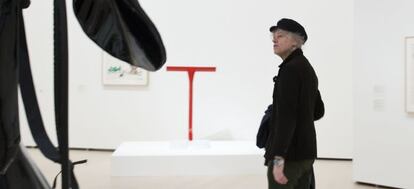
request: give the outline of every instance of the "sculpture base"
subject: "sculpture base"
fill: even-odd
[[[154,141],[150,142],[125,142],[120,145],[112,155],[111,162],[112,176],[156,176],[201,175],[234,175],[263,174],[266,172],[266,168],[263,164],[264,160],[263,157],[264,151],[256,147],[254,141],[175,141],[169,142]]]

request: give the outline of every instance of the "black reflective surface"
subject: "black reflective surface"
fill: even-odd
[[[0,175],[0,189],[49,189],[51,188],[48,184],[46,180],[37,167],[25,152],[25,147],[21,146],[17,151],[17,155],[15,159],[7,171],[7,175]]]
[[[166,60],[166,52],[160,36],[156,28],[139,4],[137,0],[74,0],[73,3],[74,12],[82,28],[87,35],[91,39],[99,46],[111,55],[124,61],[150,71],[155,71],[161,68],[164,64]]]
[[[16,155],[20,141],[19,121],[18,110],[17,92],[18,74],[17,45],[16,47],[18,22],[19,17],[18,14],[19,6],[18,1],[6,0],[0,0],[0,175],[5,173],[7,169],[13,161]]]

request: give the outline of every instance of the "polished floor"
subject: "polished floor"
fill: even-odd
[[[76,150],[70,151],[72,161],[88,159],[88,163],[77,166],[75,170],[77,178],[82,189],[170,189],[227,189],[231,188],[244,189],[267,189],[265,173],[261,175],[235,176],[188,176],[166,177],[110,177],[110,164],[111,152]],[[352,179],[352,161],[328,160],[317,160],[315,164],[315,169],[317,189],[364,189],[383,188],[380,187],[355,183]],[[60,166],[44,158],[40,153],[38,149],[28,149],[29,154],[42,171],[49,182],[52,183],[53,178],[59,172]]]

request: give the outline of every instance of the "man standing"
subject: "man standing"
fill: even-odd
[[[318,79],[314,70],[309,62],[303,54],[301,48],[308,38],[307,34],[303,26],[293,20],[284,18],[278,21],[277,25],[270,28],[273,38],[273,47],[274,53],[280,57],[283,61],[279,66],[279,74],[274,78],[273,105],[273,111],[271,117],[269,136],[265,147],[266,151],[265,155],[266,163],[268,167],[268,177],[269,189],[309,189],[311,180],[313,164],[317,156],[316,135],[314,124],[314,120],[321,118],[324,113],[324,106],[318,90]]]

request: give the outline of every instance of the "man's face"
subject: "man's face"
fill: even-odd
[[[275,54],[283,58],[285,58],[289,55],[296,44],[296,42],[290,34],[286,31],[279,29],[272,33],[273,39],[272,38],[273,44],[273,49]]]

